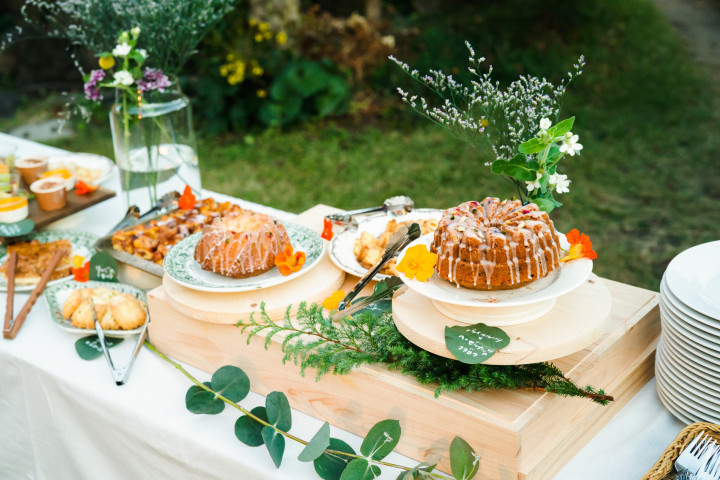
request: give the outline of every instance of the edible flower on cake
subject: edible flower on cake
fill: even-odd
[[[400,263],[396,267],[397,271],[403,273],[407,278],[412,279],[414,278],[421,282],[427,281],[433,274],[435,270],[434,268],[437,262],[437,255],[427,250],[426,246],[422,244],[417,244],[407,249],[406,253]]]
[[[300,270],[306,259],[305,253],[300,251],[293,253],[293,247],[289,244],[287,244],[282,251],[277,254],[273,263],[278,267],[281,274],[287,276]]]
[[[338,290],[333,293],[322,302],[322,306],[327,310],[332,311],[336,310],[344,297],[345,299],[346,293],[342,290]]]
[[[593,260],[597,258],[597,253],[593,250],[592,243],[589,236],[578,231],[578,229],[572,229],[566,236],[567,242],[571,244],[567,255],[560,260],[561,262],[565,262],[580,258],[586,258]]]

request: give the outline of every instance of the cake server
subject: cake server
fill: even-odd
[[[372,279],[386,263],[398,253],[402,249],[414,240],[420,237],[422,232],[418,223],[413,223],[408,226],[402,226],[389,239],[383,256],[377,264],[370,270],[366,274],[357,284],[353,289],[340,303],[337,310],[339,311],[344,310],[357,295]]]
[[[406,196],[396,196],[388,198],[384,201],[383,205],[376,207],[347,211],[343,213],[325,215],[328,220],[342,224],[349,224],[357,227],[357,221],[352,217],[359,215],[376,212],[382,212],[389,213],[394,216],[398,216],[408,213],[414,209],[414,201],[410,198]]]

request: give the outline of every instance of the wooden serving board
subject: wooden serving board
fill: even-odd
[[[28,206],[29,213],[28,218],[32,219],[35,224],[35,229],[40,229],[51,223],[90,207],[115,196],[117,192],[100,186],[97,190],[86,195],[77,195],[74,190],[67,192],[67,202],[66,206],[60,209],[49,211],[45,211],[40,209],[36,200],[30,200]]]
[[[528,479],[532,480],[549,479],[597,433],[610,419],[654,374],[654,354],[660,332],[657,293],[604,279],[611,296],[612,308],[607,330],[590,346],[553,362],[580,385],[592,385],[604,389],[616,399],[610,406],[602,407],[585,399],[561,397],[553,394],[529,391],[448,392],[434,398],[434,385],[422,386],[414,379],[378,366],[363,366],[344,376],[326,375],[317,383],[313,371],[300,376],[298,367],[282,363],[281,338],[274,338],[266,350],[263,338],[253,339],[248,346],[245,337],[235,325],[197,320],[174,308],[163,285],[148,293],[148,303],[152,320],[149,333],[156,347],[168,355],[210,372],[226,364],[242,367],[250,378],[253,390],[261,394],[277,390],[287,393],[292,407],[346,430],[363,435],[378,421],[389,418],[400,419],[403,433],[398,451],[419,461],[439,462],[439,469],[449,472],[448,447],[455,435],[464,437],[482,458],[478,478],[490,480]],[[309,215],[323,215],[329,209],[316,207]],[[352,286],[358,279],[351,277],[345,281],[344,290]],[[314,228],[319,231],[323,223],[320,216]],[[313,294],[309,284],[308,296]]]

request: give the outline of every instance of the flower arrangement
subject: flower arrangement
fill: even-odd
[[[492,65],[486,73],[480,73],[480,68],[485,59],[477,56],[470,44],[465,42],[470,53],[468,70],[475,77],[469,85],[464,85],[438,70],[432,70],[424,76],[391,55],[390,59],[415,80],[435,93],[442,101],[434,107],[423,97],[398,89],[402,99],[417,112],[437,124],[449,130],[475,146],[494,173],[502,175],[515,184],[520,198],[524,202],[534,201],[542,210],[549,211],[562,204],[553,198],[553,193],[565,193],[569,191],[569,179],[556,171],[558,162],[565,155],[575,156],[582,148],[577,136],[570,132],[575,118],[562,121],[552,127],[551,117],[557,120],[562,99],[568,84],[581,73],[585,63],[582,55],[566,79],[556,86],[546,80],[531,76],[522,76],[504,89],[492,79]]]

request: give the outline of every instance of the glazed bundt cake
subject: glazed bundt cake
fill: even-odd
[[[246,210],[240,212],[233,212],[221,218],[215,218],[211,224],[204,227],[201,238],[195,248],[194,257],[203,269],[234,278],[245,278],[263,273],[274,267],[274,258],[290,241],[283,225],[266,215]]]
[[[440,277],[463,287],[480,290],[498,290],[519,288],[547,275],[559,266],[560,252],[559,239],[547,214],[532,203],[524,205],[518,200],[510,201],[489,197],[480,202],[470,201],[445,211],[436,230],[431,250],[438,255],[436,270]]]

